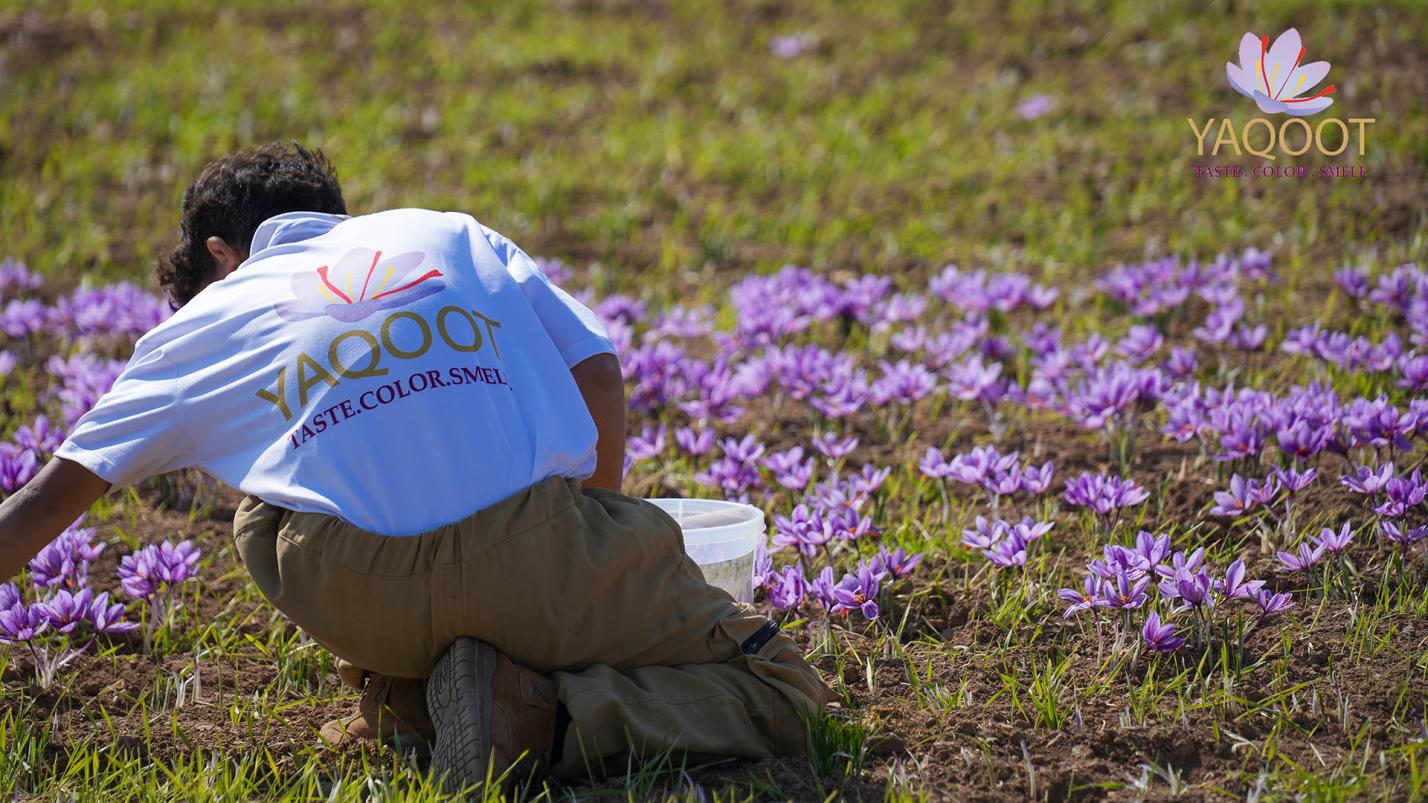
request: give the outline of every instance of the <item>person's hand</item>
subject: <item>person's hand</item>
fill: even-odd
[[[109,483],[78,463],[55,457],[49,461],[31,481],[0,503],[0,583],[9,580],[19,573],[30,559],[69,526],[109,489]]]

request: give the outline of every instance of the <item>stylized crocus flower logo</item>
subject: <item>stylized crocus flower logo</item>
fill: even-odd
[[[1247,32],[1241,40],[1239,51],[1240,65],[1227,61],[1227,73],[1230,84],[1236,91],[1255,100],[1259,108],[1266,113],[1287,113],[1294,116],[1309,116],[1332,106],[1335,89],[1333,84],[1306,97],[1301,97],[1326,77],[1331,65],[1324,60],[1301,65],[1305,51],[1298,31],[1292,28],[1282,33],[1270,47],[1268,36],[1259,37]]]
[[[330,267],[325,265],[314,270],[297,273],[291,279],[295,299],[274,305],[278,314],[292,322],[325,315],[348,323],[362,320],[379,311],[405,305],[438,292],[445,287],[440,270],[432,269],[412,280],[411,275],[423,262],[425,255],[421,252],[408,252],[384,259],[381,251],[356,247]]]

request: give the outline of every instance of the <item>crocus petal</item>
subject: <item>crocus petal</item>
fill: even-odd
[[[1328,74],[1331,65],[1326,61],[1318,61],[1302,65],[1295,70],[1289,82],[1280,94],[1280,100],[1293,99],[1304,93],[1312,93],[1317,84],[1321,82]]]
[[[1332,97],[1326,96],[1316,98],[1300,103],[1285,104],[1285,109],[1290,115],[1300,117],[1312,115],[1322,111],[1332,105],[1334,101]]]
[[[1252,97],[1261,111],[1272,114],[1284,112],[1290,110],[1290,105],[1274,99],[1257,90]],[[1293,104],[1293,106],[1305,106],[1309,103],[1303,104]]]

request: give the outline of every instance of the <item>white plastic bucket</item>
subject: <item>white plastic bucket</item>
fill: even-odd
[[[753,568],[756,546],[765,536],[764,512],[753,506],[727,501],[673,498],[655,498],[647,500],[669,514],[681,526],[687,552],[700,567],[709,583],[728,591],[738,602],[753,602]]]

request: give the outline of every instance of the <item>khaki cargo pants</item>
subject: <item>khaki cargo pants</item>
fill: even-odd
[[[684,550],[681,531],[671,518],[650,503],[608,491],[580,488],[578,482],[556,476],[459,521],[417,536],[391,537],[369,533],[325,514],[291,512],[248,496],[235,516],[236,549],[263,594],[295,623],[342,660],[350,683],[353,666],[396,677],[424,678],[457,636],[472,636],[492,644],[516,662],[554,677],[571,722],[554,775],[565,780],[625,769],[627,759],[653,758],[665,751],[696,761],[716,757],[760,758],[806,754],[806,736],[798,713],[819,711],[832,696],[794,642],[763,616],[707,583]]]

